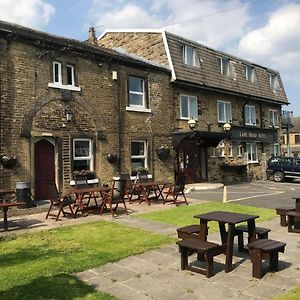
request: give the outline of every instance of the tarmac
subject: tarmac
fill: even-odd
[[[269,238],[287,243],[285,253],[279,253],[279,270],[274,273],[268,273],[261,279],[252,278],[252,266],[249,256],[246,252],[238,252],[237,246],[234,250],[233,263],[233,270],[226,274],[224,270],[225,258],[223,254],[214,257],[214,267],[215,275],[210,278],[193,272],[180,270],[180,256],[177,245],[173,244],[123,259],[115,263],[111,263],[75,274],[80,279],[88,284],[93,286],[96,290],[106,292],[122,300],[131,299],[147,300],[154,299],[164,300],[171,299],[240,299],[271,299],[276,296],[284,294],[289,290],[300,285],[300,236],[296,233],[287,233],[287,227],[281,227],[279,223],[279,217],[266,222],[260,222],[258,226],[270,228]],[[56,222],[53,218],[45,219],[45,214],[50,204],[43,202],[39,207],[23,210],[21,215],[15,212],[22,209],[9,212],[9,228],[7,232],[0,231],[0,236],[45,230],[58,227],[101,220],[112,221],[123,225],[140,228],[160,234],[176,237],[176,227],[157,222],[134,218],[135,214],[151,211],[173,208],[174,204],[153,203],[149,206],[144,203],[139,203],[128,204],[129,215],[122,213],[115,219],[108,213],[104,215],[92,214],[74,219],[62,217]],[[193,199],[191,194],[187,194],[188,202],[192,205],[207,202],[200,199]],[[209,234],[209,241],[220,243],[219,233]],[[215,184],[214,188],[222,188],[222,185]],[[191,256],[190,261],[196,260],[196,256]],[[207,190],[213,187],[211,185],[207,185]],[[201,184],[201,189],[205,189],[205,185]],[[264,267],[267,267],[268,263],[264,261]],[[199,185],[193,189],[200,189]]]

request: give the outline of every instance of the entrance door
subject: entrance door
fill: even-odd
[[[35,199],[40,200],[50,199],[51,195],[49,193],[48,189],[47,182],[51,181],[54,182],[55,180],[55,170],[54,149],[54,145],[48,141],[43,139],[35,143]]]
[[[190,141],[184,141],[181,145],[178,150],[178,158],[179,170],[183,171],[187,178],[186,181],[188,183],[195,183],[200,182],[207,181],[207,157],[206,153],[208,148],[199,143],[195,140]]]

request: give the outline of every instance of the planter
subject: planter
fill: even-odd
[[[4,168],[9,168],[7,169],[14,168],[16,165],[17,161],[15,157],[12,157],[10,158],[4,155],[5,156],[1,156],[1,163]]]
[[[108,154],[106,157],[108,162],[111,163],[115,163],[118,159],[118,155],[115,153],[111,153],[113,154]]]
[[[229,171],[233,172],[242,173],[246,171],[247,164],[246,166],[246,164],[240,165],[235,165],[223,164],[222,166],[221,164],[221,169],[225,171]]]
[[[156,151],[157,155],[160,160],[165,160],[169,158],[170,154],[170,149],[168,148],[157,148]]]

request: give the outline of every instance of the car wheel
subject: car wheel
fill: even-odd
[[[279,172],[276,172],[274,173],[273,178],[275,182],[282,182],[284,179],[284,175],[283,173],[278,171]]]

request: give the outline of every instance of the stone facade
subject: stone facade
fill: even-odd
[[[113,177],[120,173],[131,173],[131,161],[130,144],[131,140],[146,140],[149,148],[148,169],[156,179],[173,180],[172,156],[166,161],[159,160],[155,152],[156,148],[163,144],[168,145],[171,150],[172,112],[170,81],[170,70],[162,69],[133,59],[120,57],[117,53],[108,54],[100,48],[77,42],[70,46],[69,41],[62,38],[58,42],[47,34],[29,38],[24,28],[15,28],[22,31],[9,36],[3,31],[0,36],[1,108],[1,143],[0,147],[1,155],[17,156],[17,165],[13,168],[0,167],[0,187],[15,188],[17,181],[31,182],[32,193],[35,197],[38,169],[45,168],[43,173],[47,173],[47,161],[37,161],[36,146],[39,141],[49,142],[54,148],[55,179],[61,191],[68,189],[73,176],[73,139],[89,139],[92,144],[92,162],[91,169],[95,170],[101,184],[111,183]],[[127,84],[129,75],[144,77],[147,83],[147,95],[149,103],[149,112],[126,111],[128,100],[128,89]],[[62,86],[58,88],[50,86],[53,82],[53,61],[59,62],[62,67]],[[66,85],[68,64],[75,68],[75,86],[70,88]],[[117,153],[119,158],[116,163],[109,163],[106,158],[109,153]],[[70,122],[66,120],[65,108],[74,113]],[[118,77],[113,79],[113,71]]]

